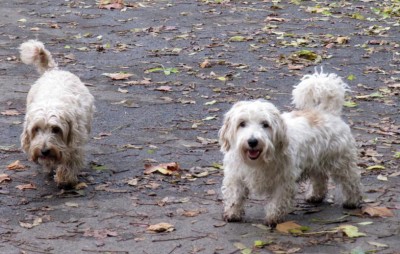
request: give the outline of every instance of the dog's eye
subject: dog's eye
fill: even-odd
[[[32,130],[33,133],[36,133],[40,131],[40,128],[36,126],[36,128],[35,126]]]
[[[263,122],[262,123],[263,128],[268,128],[269,126],[268,122],[265,121]]]
[[[241,123],[240,121],[239,127],[243,127],[242,128],[246,126],[246,124],[243,120]]]
[[[56,126],[52,128],[52,132],[53,134],[57,134],[61,133],[61,129],[58,127]]]

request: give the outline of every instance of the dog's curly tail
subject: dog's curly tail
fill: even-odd
[[[345,92],[350,90],[347,84],[340,77],[333,73],[328,74],[323,72],[322,67],[320,73],[316,70],[314,74],[304,76],[299,84],[295,86],[292,92],[292,102],[297,109],[303,110],[316,109],[331,113],[340,116],[345,98]]]
[[[20,52],[20,57],[23,63],[35,66],[38,72],[41,74],[50,69],[56,68],[57,66],[56,62],[54,61],[50,52],[46,50],[43,43],[37,40],[30,40],[21,44],[19,48]]]

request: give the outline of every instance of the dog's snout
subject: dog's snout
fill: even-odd
[[[42,151],[41,152],[42,156],[48,156],[50,153],[50,149],[44,148],[40,150]]]
[[[247,141],[250,148],[255,148],[258,144],[258,140],[255,138],[251,138]]]

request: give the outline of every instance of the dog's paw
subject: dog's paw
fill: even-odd
[[[238,222],[242,221],[242,215],[240,214],[232,214],[224,213],[223,216],[223,220],[227,222]]]
[[[324,197],[316,196],[311,196],[306,198],[306,202],[311,203],[322,203],[324,199]]]
[[[278,220],[269,218],[266,218],[264,222],[265,225],[271,228],[276,228],[276,227],[279,222]]]
[[[355,209],[360,207],[360,206],[359,202],[353,203],[355,202],[346,202],[342,204],[343,208],[348,209]]]

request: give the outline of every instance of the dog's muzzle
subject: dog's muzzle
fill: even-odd
[[[249,149],[248,148],[246,152],[249,159],[254,160],[258,159],[262,151],[262,150],[257,148],[257,147],[259,143],[257,139],[255,138],[251,138],[247,141]]]

